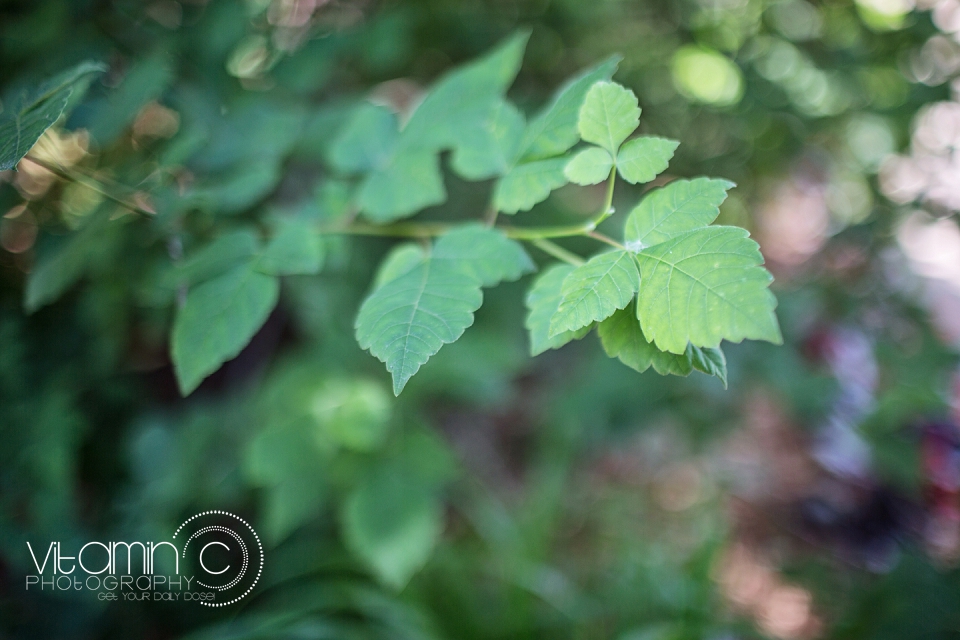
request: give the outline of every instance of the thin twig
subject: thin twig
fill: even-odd
[[[64,167],[40,159],[33,156],[27,155],[23,159],[31,162],[65,180],[84,185],[104,197],[135,213],[148,217],[153,217],[155,213],[143,208],[136,204],[113,194],[106,190],[100,182],[92,178],[88,178],[71,171]]]
[[[553,242],[544,238],[538,238],[531,241],[533,245],[552,256],[574,266],[578,266],[583,265],[585,261],[579,256],[567,250]]]

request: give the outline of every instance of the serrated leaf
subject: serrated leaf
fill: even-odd
[[[481,180],[505,174],[516,160],[524,128],[524,119],[521,113],[512,105],[505,101],[499,100],[492,104],[487,114],[478,121],[465,123],[459,138],[461,143],[456,147],[451,164],[454,170],[463,177],[470,180]]]
[[[313,224],[306,220],[293,218],[282,220],[277,223],[273,235],[260,257],[257,266],[260,271],[273,275],[297,275],[316,274],[321,270],[324,256],[322,240]]]
[[[445,344],[455,341],[474,321],[473,313],[482,305],[482,295],[477,277],[448,260],[427,260],[418,264],[402,275],[382,284],[362,304],[355,323],[356,336],[360,346],[382,361],[393,376],[395,395],[399,394],[407,382],[431,356]]]
[[[598,325],[598,334],[602,345],[608,356],[618,358],[622,363],[642,373],[652,366],[661,375],[673,375],[686,376],[692,371],[693,365],[687,354],[676,354],[663,352],[645,338],[634,310],[629,307],[616,311],[616,312]]]
[[[335,167],[344,172],[362,172],[385,166],[389,161],[395,149],[399,135],[397,117],[392,111],[383,106],[366,103],[357,108],[333,142],[329,151],[329,158]]]
[[[643,250],[638,256],[643,285],[638,300],[637,312],[644,335],[661,349],[673,353],[684,353],[688,342],[699,347],[718,347],[722,339],[738,342],[745,338],[764,340],[779,344],[782,340],[774,311],[776,300],[768,288],[773,278],[762,266],[763,260],[758,247],[746,230],[737,227],[711,226],[689,232]]]
[[[567,81],[556,93],[548,106],[532,120],[526,129],[521,146],[521,159],[530,161],[566,153],[579,139],[577,124],[580,108],[589,89],[597,81],[610,79],[615,71],[621,58],[614,56],[596,66],[581,73]]]
[[[613,166],[613,159],[607,151],[598,147],[589,147],[577,153],[567,164],[564,170],[565,177],[571,182],[584,186],[597,184],[607,179]]]
[[[506,237],[499,231],[477,224],[468,224],[449,232],[438,239],[431,256],[432,261],[449,261],[452,266],[472,275],[485,287],[493,286],[502,281],[512,281],[536,269],[532,261],[519,243]]]
[[[412,243],[406,243],[394,247],[381,263],[374,281],[373,288],[377,289],[384,284],[405,274],[427,259],[427,254],[419,245]]]
[[[595,256],[584,264],[575,268],[564,280],[562,287],[562,298],[557,311],[551,319],[549,334],[552,338],[567,331],[576,331],[594,322],[603,320],[630,303],[640,286],[640,276],[634,256],[627,251],[612,251]]]
[[[625,243],[630,250],[637,251],[663,242],[683,233],[711,224],[719,214],[719,207],[726,198],[728,190],[736,186],[731,181],[701,177],[693,180],[677,180],[647,194],[629,214],[625,228]]]
[[[625,180],[633,184],[640,184],[649,182],[666,169],[679,143],[676,141],[658,137],[641,137],[630,140],[623,145],[617,156],[616,162],[618,171]]]
[[[645,371],[652,366],[659,375],[670,375],[687,376],[695,369],[719,378],[726,388],[727,381],[726,362],[721,349],[700,348],[689,344],[683,354],[676,354],[662,351],[647,340],[643,333],[634,309],[628,307],[617,312],[598,325],[598,335],[604,349],[608,356],[617,358],[626,365],[640,372]]]
[[[391,160],[390,164],[382,169],[371,172],[366,178],[360,188],[358,199],[360,208],[367,218],[374,222],[388,222],[409,216],[423,208],[444,202],[446,196],[437,156],[431,151],[408,151],[399,154]]]
[[[106,67],[102,64],[86,61],[47,80],[31,91],[26,91],[16,96],[6,97],[5,109],[0,115],[0,171],[14,169],[19,162],[29,151],[46,130],[56,122],[64,113],[72,97],[86,91],[91,74],[105,71]]]
[[[344,538],[349,548],[371,567],[381,581],[396,589],[402,588],[414,573],[425,564],[443,528],[441,505],[436,491],[420,479],[397,465],[382,466],[369,475],[348,496],[343,509]]]
[[[600,81],[591,86],[579,111],[578,130],[582,139],[600,146],[606,150],[615,157],[622,142],[637,128],[641,111],[635,93],[613,82]]]
[[[515,167],[495,184],[493,200],[494,206],[499,212],[506,214],[514,214],[520,211],[526,211],[547,198],[552,191],[568,183],[563,171],[569,159],[562,157],[526,163]]]
[[[690,359],[695,369],[712,376],[715,376],[721,380],[725,389],[727,386],[727,367],[725,357],[720,348],[700,348],[689,344],[686,353]]]
[[[526,296],[525,301],[528,312],[524,325],[529,331],[531,357],[552,349],[556,349],[573,340],[580,339],[590,331],[590,325],[575,331],[566,331],[553,337],[549,335],[550,322],[559,307],[562,297],[562,287],[564,279],[574,270],[573,266],[565,264],[554,264],[536,278]]]
[[[222,363],[236,356],[264,323],[277,302],[279,286],[276,278],[256,271],[252,261],[239,266],[190,290],[184,305],[177,313],[172,332],[171,354],[177,379],[183,396],[191,393],[205,377],[217,370]]]

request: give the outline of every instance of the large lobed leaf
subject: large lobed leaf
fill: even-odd
[[[626,246],[637,253],[642,282],[636,311],[645,337],[660,349],[682,355],[690,343],[696,347],[717,348],[723,339],[738,342],[745,338],[767,340],[778,344],[782,340],[774,311],[776,300],[768,288],[773,278],[762,266],[763,260],[757,245],[746,230],[735,227],[709,226],[719,214],[719,209],[733,183],[718,179],[699,178],[694,180],[678,180],[648,194],[630,214],[625,229]]]
[[[718,347],[722,339],[738,342],[745,338],[765,340],[776,343],[782,340],[774,311],[776,300],[768,288],[773,276],[761,266],[763,262],[757,243],[750,239],[747,231],[737,227],[711,226],[687,232],[641,251],[638,257],[643,284],[637,310],[645,336],[663,350],[679,354],[686,350],[688,342],[700,347]]]
[[[677,180],[662,188],[650,192],[630,213],[626,222],[624,239],[628,248],[635,251],[660,243],[682,233],[711,224],[719,214],[719,207],[727,197],[727,191],[735,186],[731,181],[701,177],[693,180]]]

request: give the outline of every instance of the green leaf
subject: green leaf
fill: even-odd
[[[568,331],[575,331],[612,315],[616,310],[624,308],[633,298],[640,286],[640,279],[635,258],[631,253],[624,251],[612,251],[595,256],[583,265],[575,268],[564,280],[562,287],[562,298],[557,311],[551,318],[549,332],[551,338]]]
[[[616,161],[618,171],[625,180],[633,184],[638,184],[650,182],[666,169],[679,143],[676,141],[658,137],[642,137],[627,141],[619,151]]]
[[[727,374],[725,357],[720,349],[701,348],[688,344],[683,354],[676,354],[662,351],[646,339],[633,309],[629,307],[618,311],[601,323],[598,328],[598,334],[604,349],[608,356],[617,358],[626,365],[640,372],[645,371],[652,366],[658,374],[686,376],[695,369],[719,378],[726,388],[727,382]]]
[[[218,214],[229,215],[240,213],[261,201],[275,189],[282,176],[282,168],[276,159],[266,158],[258,161],[241,164],[231,170],[213,176],[202,183],[194,190],[187,193],[196,206]]]
[[[178,382],[183,395],[187,395],[195,389],[205,377],[217,370],[222,363],[236,356],[249,341],[265,321],[277,302],[279,287],[277,278],[257,272],[252,261],[235,267],[224,274],[203,283],[190,291],[183,306],[177,313],[172,332],[171,354]]]
[[[368,565],[382,582],[396,589],[402,588],[414,573],[425,564],[443,529],[442,507],[436,490],[398,465],[380,466],[350,493],[343,507],[343,521],[344,537],[348,547]]]
[[[393,376],[394,392],[397,396],[408,381],[430,357],[445,344],[457,340],[474,321],[473,313],[482,305],[482,295],[477,277],[448,260],[427,260],[418,264],[402,275],[384,283],[366,299],[360,309],[355,325],[357,339],[361,347],[382,361]]]
[[[616,311],[613,315],[601,322],[598,328],[598,335],[604,349],[608,356],[618,358],[622,363],[639,372],[643,372],[652,366],[661,375],[673,375],[686,376],[692,371],[693,365],[687,354],[674,354],[661,351],[644,337],[640,324],[633,309],[629,307]]]
[[[101,64],[87,61],[57,75],[41,84],[34,90],[6,99],[4,110],[0,115],[0,171],[14,169],[19,162],[29,151],[46,130],[62,116],[72,98],[86,91],[92,74],[105,71],[106,67]]]
[[[358,379],[352,380],[332,379],[324,382],[318,391],[311,397],[310,408],[311,414],[323,427],[330,439],[346,449],[357,451],[373,451],[382,444],[388,433],[391,410],[391,403],[388,393],[381,385],[369,380]]]
[[[564,153],[576,144],[580,137],[577,128],[579,110],[590,87],[598,81],[610,79],[615,71],[621,58],[617,56],[613,56],[596,66],[581,73],[567,81],[557,92],[549,105],[532,120],[524,132],[521,155],[523,160],[533,160],[546,158]]]
[[[492,105],[487,115],[480,121],[466,123],[460,137],[461,144],[455,150],[451,164],[454,170],[463,177],[470,180],[481,180],[505,174],[513,165],[516,159],[524,128],[524,120],[522,114],[512,105],[504,101],[498,101]]]
[[[565,177],[571,182],[581,185],[594,185],[606,180],[610,175],[613,164],[613,159],[608,151],[597,147],[589,147],[579,152],[569,161],[564,170]]]
[[[115,210],[109,206],[103,206],[91,215],[89,221],[78,231],[67,238],[54,252],[40,255],[38,261],[31,270],[27,278],[24,302],[24,307],[28,314],[55,301],[84,275],[92,256],[103,241],[103,235],[109,222],[109,216]]]
[[[173,267],[163,280],[163,285],[169,288],[174,288],[181,285],[194,285],[221,274],[241,263],[246,263],[259,251],[260,243],[257,234],[249,229],[240,229],[225,233],[189,256],[181,263]]]
[[[475,61],[451,72],[437,82],[411,116],[401,136],[401,146],[405,149],[437,150],[469,145],[469,136],[464,133],[466,124],[481,121],[493,105],[500,100],[518,72],[529,33],[521,32],[511,37],[492,51]]]
[[[709,375],[718,377],[722,382],[725,389],[727,386],[727,367],[725,357],[720,348],[701,348],[689,344],[686,353],[692,363],[694,368]]]
[[[406,151],[395,156],[387,167],[370,173],[360,187],[359,206],[368,219],[374,222],[387,222],[409,216],[423,208],[441,203],[445,200],[446,196],[437,156],[431,151]]]
[[[501,232],[479,224],[468,224],[447,233],[438,240],[431,256],[432,261],[447,260],[455,268],[460,269],[476,278],[482,286],[487,287],[495,285],[502,281],[514,281],[524,274],[534,271],[535,267],[532,261],[519,243],[504,236]]]
[[[381,263],[374,281],[373,289],[377,289],[386,283],[405,274],[427,259],[427,254],[420,246],[414,243],[406,243],[394,247]]]
[[[323,243],[314,225],[307,220],[294,218],[281,220],[277,224],[272,237],[260,257],[257,267],[260,271],[272,275],[316,274],[321,270],[323,262]]]
[[[565,331],[553,337],[549,334],[550,321],[558,309],[562,298],[562,286],[565,278],[574,270],[573,266],[565,264],[554,264],[537,277],[527,294],[525,301],[528,312],[524,323],[529,332],[531,357],[550,349],[556,349],[573,340],[580,339],[590,331],[590,325],[575,331]]]
[[[383,106],[366,103],[357,108],[330,147],[329,158],[333,165],[341,171],[350,172],[361,172],[383,167],[389,162],[399,137],[397,118],[392,111]]]
[[[683,233],[711,224],[719,214],[719,207],[726,198],[728,190],[736,186],[728,180],[701,178],[691,180],[677,180],[648,194],[629,214],[625,228],[625,243],[630,250],[635,251],[661,243]]]
[[[579,113],[578,128],[581,138],[605,148],[614,157],[622,142],[637,128],[641,111],[635,93],[613,82],[600,81],[592,85],[587,94]]]
[[[263,487],[265,534],[268,540],[279,542],[300,526],[318,516],[322,511],[329,490],[323,471],[329,463],[329,455],[318,444],[309,420],[299,417],[279,427],[267,428],[257,434],[250,443],[245,453],[244,463],[245,471],[253,484]]]
[[[680,354],[686,350],[688,342],[700,347],[718,347],[722,339],[738,342],[745,338],[764,340],[779,344],[782,340],[774,310],[777,301],[768,288],[773,277],[762,266],[763,260],[758,247],[746,230],[736,227],[712,226],[691,231],[643,250],[638,256],[643,284],[638,301],[638,316],[645,336],[662,350]]]
[[[374,291],[362,305],[356,321],[356,334],[359,345],[384,362],[393,376],[395,394],[399,395],[406,383],[443,344],[455,342],[473,322],[473,313],[482,303],[481,287],[494,285],[503,280],[514,280],[535,267],[518,243],[503,236],[499,231],[478,225],[466,225],[448,233],[437,240],[430,256],[425,258],[407,245],[390,253],[377,276]]]
[[[569,159],[561,157],[522,164],[514,168],[495,184],[493,200],[494,206],[500,213],[511,214],[528,210],[548,197],[551,191],[564,185],[567,181],[563,171]]]

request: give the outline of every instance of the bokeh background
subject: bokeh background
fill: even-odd
[[[8,90],[90,58],[109,65],[68,119],[47,132],[31,154],[71,169],[66,180],[27,160],[0,181],[0,638],[375,638],[688,640],[960,637],[960,378],[956,378],[960,296],[960,0],[5,0],[0,3],[0,85]],[[682,379],[635,373],[604,356],[594,336],[531,360],[523,329],[525,280],[490,291],[474,326],[426,365],[397,400],[380,363],[356,347],[351,323],[389,239],[327,237],[323,274],[285,278],[279,307],[247,348],[186,399],[179,397],[166,350],[174,292],[158,286],[164,268],[225,225],[288,210],[323,221],[344,214],[346,185],[328,178],[327,148],[352,107],[369,96],[402,109],[443,72],[484,52],[520,27],[533,29],[523,67],[509,96],[528,111],[543,103],[565,77],[616,52],[624,55],[616,80],[636,91],[643,109],[642,130],[682,141],[668,174],[722,176],[739,184],[721,210],[721,221],[751,228],[774,275],[785,345],[729,344],[730,389],[700,373]],[[265,578],[256,592],[229,611],[162,603],[105,603],[81,594],[24,592],[25,540],[161,539],[187,516],[207,508],[229,509],[253,522],[267,546]],[[603,198],[591,189],[563,188],[537,211],[546,219],[584,220]],[[446,176],[450,202],[427,215],[465,218],[483,211],[490,187]],[[22,305],[27,274],[54,254],[56,300],[28,315]],[[359,501],[383,512],[389,536],[359,542],[348,513]],[[157,212],[157,224],[101,215],[104,190]],[[370,568],[364,553],[420,568],[407,581]],[[404,492],[383,470],[415,468],[429,492]]]

